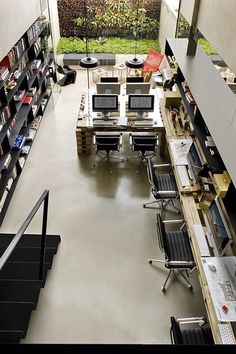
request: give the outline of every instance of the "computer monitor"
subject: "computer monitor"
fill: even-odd
[[[96,84],[97,94],[115,94],[120,95],[121,86],[120,83],[116,83],[108,82],[107,83],[103,82],[104,83],[98,83]]]
[[[218,198],[215,198],[211,203],[209,209],[206,214],[206,221],[208,232],[208,239],[209,243],[213,248],[215,254],[220,256],[224,255],[227,248],[232,242],[232,236],[230,231],[228,225]]]
[[[137,117],[143,118],[145,112],[153,112],[154,110],[154,95],[141,95],[136,94],[132,95],[128,95],[128,111],[133,112],[137,112]]]
[[[204,162],[203,161],[201,157],[197,147],[196,142],[193,142],[190,147],[189,151],[187,155],[188,169],[190,178],[192,179],[194,183],[198,183],[199,181],[199,172],[202,170]]]
[[[92,110],[95,112],[100,112],[102,113],[104,117],[109,118],[109,113],[111,112],[115,112],[119,110],[118,107],[118,95],[110,95],[98,94],[96,95],[92,95]]]
[[[119,82],[118,77],[101,77],[100,80],[100,82],[118,82],[118,80]]]
[[[127,77],[126,80],[127,83],[133,83],[131,82],[135,83],[140,82],[144,82],[144,77],[142,76],[138,76],[136,77]]]
[[[126,86],[126,93],[127,95],[132,94],[149,94],[150,90],[150,83],[142,82],[138,83],[127,83]]]

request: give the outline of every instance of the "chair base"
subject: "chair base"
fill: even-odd
[[[145,162],[147,162],[147,158],[153,159],[151,158],[155,157],[156,153],[151,153],[149,154],[145,154],[147,155],[141,154],[137,156],[134,156],[126,157],[126,161],[128,161],[134,159],[139,159],[140,161],[136,171],[138,173],[143,170],[145,166]]]
[[[170,206],[175,209],[175,210],[179,215],[181,211],[180,208],[176,207],[174,204],[177,199],[176,197],[175,199],[171,200],[173,199],[164,200],[166,199],[160,200],[156,200],[151,202],[145,203],[143,204],[143,208],[152,209],[160,209],[160,215],[162,212],[163,208],[164,208],[169,205]],[[156,204],[154,203],[161,204],[157,207],[154,206],[154,207],[148,205]]]
[[[183,272],[184,272],[185,270],[188,275],[187,270],[174,269],[170,269],[170,270],[164,283],[164,284],[161,289],[163,293],[166,293],[166,286],[169,279],[172,273],[175,273],[175,271],[178,271],[179,275],[180,274],[187,284],[188,289],[193,290],[193,286],[192,285],[184,274]],[[165,263],[165,261],[161,260],[153,259],[149,259],[148,262],[150,264],[157,262],[155,263]]]
[[[103,158],[97,162],[93,162],[93,167],[98,167],[98,165],[105,161],[109,162],[108,163],[109,168],[109,172],[112,172],[111,161],[111,159],[115,159],[120,161],[123,162],[126,160],[123,158],[122,158],[115,156],[111,155],[108,151],[108,153],[104,153],[100,152],[99,154],[103,156]]]

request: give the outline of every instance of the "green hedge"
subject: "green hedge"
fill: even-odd
[[[202,38],[198,40],[198,43],[202,48],[207,55],[212,55],[217,54],[216,50],[214,49],[206,39],[204,39]]]
[[[102,45],[98,39],[90,39],[88,44],[90,53],[103,53],[126,54],[134,53],[135,49],[135,40],[130,40],[122,38],[112,37],[113,38],[102,39],[104,43]],[[80,39],[76,37],[64,38],[66,37],[61,37],[57,47],[57,54],[74,53],[85,53],[85,43]],[[159,40],[154,40],[145,39],[137,41],[137,53],[144,54],[148,53],[152,49],[156,49],[154,50],[160,51]]]

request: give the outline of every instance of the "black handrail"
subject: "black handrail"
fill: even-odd
[[[6,249],[2,255],[0,259],[0,271],[1,271],[11,254],[14,250],[24,233],[27,228],[43,202],[44,202],[43,211],[42,227],[41,248],[40,256],[39,275],[39,280],[43,280],[44,270],[45,252],[46,242],[47,220],[48,211],[48,207],[49,191],[45,190],[23,223]]]

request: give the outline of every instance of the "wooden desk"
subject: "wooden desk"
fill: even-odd
[[[155,105],[154,112],[150,112],[149,117],[153,117],[153,125],[148,125],[138,126],[134,124],[135,116],[131,117],[126,117],[126,106],[127,96],[121,94],[119,102],[120,106],[120,111],[116,117],[113,113],[111,118],[113,121],[112,125],[110,118],[107,125],[105,120],[102,120],[104,124],[100,125],[94,125],[94,119],[99,119],[95,112],[94,114],[89,107],[91,100],[87,100],[85,94],[82,94],[81,102],[76,127],[77,152],[79,157],[81,153],[82,154],[90,154],[92,151],[92,146],[93,136],[94,132],[100,131],[137,132],[153,132],[158,133],[159,139],[159,147],[160,155],[163,156],[165,155],[166,140],[165,134],[165,130],[159,110],[158,98],[156,93],[154,89],[151,93],[155,94]],[[92,112],[89,114],[86,112]]]
[[[172,164],[177,183],[178,188],[180,193],[180,200],[184,217],[186,222],[188,232],[193,253],[195,261],[197,268],[197,272],[207,313],[209,322],[211,326],[212,331],[215,343],[218,344],[222,344],[222,339],[218,327],[218,321],[215,308],[213,302],[212,298],[202,264],[200,250],[195,232],[194,225],[201,224],[200,213],[197,202],[197,198],[199,195],[199,190],[196,185],[190,190],[186,191],[182,189],[179,178],[176,166],[173,157],[169,148],[169,144],[170,140],[174,138],[184,139],[190,137],[190,132],[182,130],[179,126],[177,130],[170,117],[170,113],[168,109],[164,104],[164,99],[161,102],[161,112],[163,120],[164,125],[166,130],[166,138]]]

